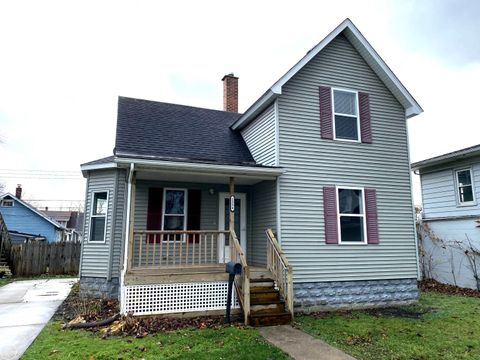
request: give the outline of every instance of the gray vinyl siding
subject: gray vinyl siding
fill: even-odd
[[[107,277],[108,273],[110,257],[110,244],[112,232],[112,217],[114,200],[115,196],[114,191],[116,179],[116,170],[98,170],[90,172],[87,181],[87,194],[85,212],[84,241],[82,245],[82,254],[80,275],[86,277]],[[106,231],[105,242],[89,242],[90,228],[90,218],[93,195],[95,191],[108,191],[108,206],[106,220]]]
[[[253,186],[252,201],[252,214],[254,215],[252,219],[252,229],[250,253],[249,261],[250,261],[252,265],[262,266],[266,266],[266,253],[267,239],[264,231],[268,228],[276,229],[276,181],[263,181]]]
[[[276,165],[277,154],[276,153],[276,132],[275,109],[274,105],[272,105],[268,108],[244,129],[240,131],[255,161],[259,164],[270,166]]]
[[[296,282],[410,278],[417,277],[415,234],[412,207],[407,134],[404,109],[350,44],[346,38],[340,35],[282,87],[282,94],[278,99],[280,165],[287,171],[280,178],[281,244],[294,268],[294,278]],[[370,187],[377,189],[378,224],[380,245],[325,245],[322,187],[333,185]],[[320,139],[319,90],[320,85],[364,91],[370,94],[373,143],[368,144]]]
[[[479,193],[480,189],[480,159],[459,161],[433,168],[422,170],[421,175],[422,200],[423,204],[423,215],[425,219],[480,215]],[[470,168],[472,172],[472,181],[474,189],[474,197],[476,205],[458,205],[456,177],[455,170]]]
[[[127,195],[127,172],[122,169],[117,170],[117,192],[115,202],[116,206],[114,227],[113,239],[114,237],[112,260],[112,264],[111,277],[119,277],[121,271],[123,260],[123,250],[125,235],[125,227]]]

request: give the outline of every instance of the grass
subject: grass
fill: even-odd
[[[87,359],[91,360],[110,359],[230,359],[288,359],[287,355],[264,341],[255,329],[230,327],[218,329],[208,329],[200,330],[194,329],[160,333],[139,339],[131,337],[109,337],[103,340],[99,334],[81,330],[61,330],[61,321],[50,321],[23,356],[21,360],[36,359]]]
[[[0,287],[1,287],[8,284],[13,281],[12,278],[0,278]]]
[[[342,313],[332,313],[321,316],[297,316],[296,325],[302,330],[339,348],[360,360],[381,359],[414,359],[418,360],[437,359],[480,359],[480,298],[456,296],[433,293],[422,293],[419,304],[400,308],[399,311],[386,312],[358,311]]]

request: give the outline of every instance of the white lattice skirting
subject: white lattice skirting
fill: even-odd
[[[222,310],[226,308],[226,302],[228,287],[228,282],[225,281],[221,282],[206,282],[184,283],[161,284],[147,285],[131,285],[125,286],[125,312],[137,315],[146,315],[213,310]],[[235,289],[233,289],[233,295],[232,308],[238,308],[239,304],[236,298]]]

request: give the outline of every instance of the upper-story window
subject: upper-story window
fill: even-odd
[[[457,191],[458,201],[460,205],[470,205],[475,203],[474,192],[472,181],[472,174],[471,169],[462,169],[456,171]]]
[[[334,128],[334,139],[350,141],[360,141],[360,128],[358,112],[358,93],[354,91],[337,89],[332,89]]]
[[[108,206],[108,192],[94,192],[93,194],[91,215],[90,222],[90,241],[96,241],[101,242],[105,241],[106,227],[106,221]]]
[[[14,201],[10,199],[5,199],[1,201],[1,206],[4,207],[13,207],[14,205]]]

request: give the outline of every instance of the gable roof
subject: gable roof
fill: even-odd
[[[135,157],[151,159],[232,164],[239,165],[254,165],[255,161],[249,151],[240,133],[229,128],[242,114],[174,104],[123,97],[119,97],[117,127],[114,154],[119,157]]]
[[[462,159],[476,156],[480,156],[480,144],[469,147],[441,155],[427,159],[417,162],[410,164],[413,171],[419,170],[426,167],[431,166]]]
[[[65,230],[65,228],[55,221],[49,218],[34,207],[26,202],[19,199],[13,195],[9,193],[4,194],[0,196],[0,201],[4,199],[5,198],[10,198],[15,201],[19,203],[27,208],[56,227],[60,229]]]
[[[276,82],[232,125],[232,129],[236,130],[244,127],[262,111],[274,101],[276,97],[282,94],[282,87],[287,82],[334,39],[340,34],[344,35],[391,92],[405,109],[405,113],[407,118],[420,114],[423,110],[417,102],[374,49],[356,27],[351,20],[347,18],[319,43],[313,48],[285,74]]]

